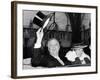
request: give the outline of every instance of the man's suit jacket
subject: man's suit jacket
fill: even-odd
[[[50,55],[48,50],[46,47],[42,49],[40,48],[35,48],[34,47],[32,56],[31,61],[31,65],[35,67],[39,66],[48,67],[52,67],[63,66],[57,59]],[[70,49],[71,48],[63,48],[61,47],[59,51],[59,58],[63,61],[66,66],[68,65],[69,66],[74,66],[81,65],[82,64],[80,59],[77,57],[76,57],[74,62],[73,62],[67,59],[69,58],[65,57],[67,53]],[[90,64],[90,60],[88,58],[84,58],[84,59],[86,63],[86,64]]]
[[[50,55],[48,49],[46,48],[43,49],[39,48],[34,48],[33,51],[33,53],[31,61],[31,65],[35,67],[39,66],[48,67],[52,67],[63,66],[57,59]],[[69,49],[60,48],[59,52],[59,56],[62,61],[63,61],[65,65],[71,65],[71,63],[65,56],[67,52]]]

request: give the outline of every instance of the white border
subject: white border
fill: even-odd
[[[53,6],[37,5],[32,5],[22,4],[18,4],[17,7],[17,76],[26,76],[45,75],[54,74],[73,73],[88,72],[92,72],[97,70],[95,70],[96,68],[96,44],[95,46],[96,42],[96,35],[95,37],[96,33],[96,10],[91,8],[86,8],[70,7],[65,7]],[[57,68],[47,69],[48,68],[42,69],[33,69],[25,70],[22,68],[23,56],[23,44],[22,46],[23,40],[23,32],[22,34],[23,30],[23,18],[22,11],[25,10],[38,10],[53,11],[59,11],[66,12],[64,11],[68,12],[72,12],[76,13],[74,12],[85,13],[91,13],[91,50],[92,48],[91,52],[92,56],[91,54],[91,66],[83,67],[70,67],[66,68],[66,67],[61,68]]]

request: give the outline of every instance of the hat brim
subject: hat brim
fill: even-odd
[[[78,46],[73,46],[72,49],[78,49],[78,48],[82,49],[88,46],[89,45],[76,45]]]

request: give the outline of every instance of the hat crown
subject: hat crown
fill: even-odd
[[[42,27],[47,17],[47,16],[40,11],[36,14],[36,15],[33,20],[33,23],[40,27]]]
[[[36,14],[39,18],[43,19],[47,16],[40,11]]]

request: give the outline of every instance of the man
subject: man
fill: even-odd
[[[68,59],[64,57],[66,56],[61,56],[59,55],[64,53],[60,52],[61,50],[61,48],[58,40],[54,38],[49,40],[47,43],[48,50],[47,52],[45,47],[45,49],[41,49],[42,45],[41,46],[43,35],[44,35],[43,30],[41,27],[36,33],[37,37],[36,43],[35,43],[33,51],[33,55],[31,61],[31,65],[36,67],[36,66],[51,67],[63,66],[69,64],[71,64],[71,62],[67,60]]]

